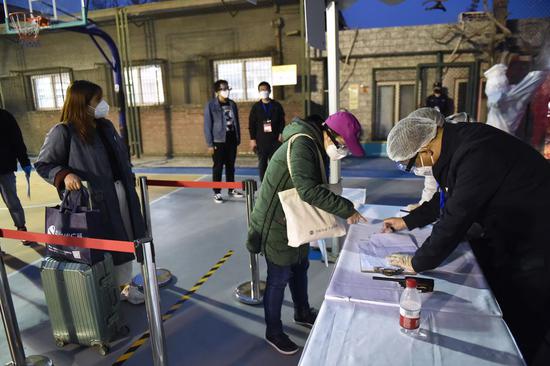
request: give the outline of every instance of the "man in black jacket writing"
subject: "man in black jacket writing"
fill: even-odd
[[[388,137],[388,156],[393,160],[402,163],[410,169],[431,169],[440,188],[433,198],[403,218],[389,218],[384,221],[384,231],[410,230],[435,222],[431,236],[412,256],[397,254],[389,257],[391,263],[416,272],[420,272],[436,268],[452,253],[474,223],[481,225],[483,231],[479,239],[471,240],[472,248],[503,311],[504,316],[527,362],[534,365],[545,364],[549,345],[550,311],[550,165],[539,153],[523,142],[495,128],[479,123],[445,124],[439,128],[434,120],[423,118],[406,118],[394,126]]]

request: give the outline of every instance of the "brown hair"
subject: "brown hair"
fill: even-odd
[[[67,124],[72,123],[82,140],[87,143],[92,143],[94,127],[94,116],[89,107],[92,100],[96,96],[101,98],[103,93],[100,86],[91,82],[84,80],[76,80],[68,87],[64,104],[61,116],[61,122]]]

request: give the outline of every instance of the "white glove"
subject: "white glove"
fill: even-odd
[[[412,260],[413,256],[408,254],[396,253],[394,253],[390,255],[385,258],[390,266],[394,266],[402,268],[407,272],[415,272],[415,271],[412,266]]]

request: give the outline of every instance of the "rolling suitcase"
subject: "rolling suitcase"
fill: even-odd
[[[56,346],[61,347],[69,343],[73,343],[97,348],[98,352],[102,355],[106,355],[109,351],[109,342],[113,340],[117,334],[124,335],[128,333],[128,328],[122,324],[120,317],[120,305],[119,292],[116,287],[113,272],[113,264],[111,255],[106,252],[104,260],[91,266],[81,263],[62,261],[49,257],[43,260],[41,268],[41,277]]]

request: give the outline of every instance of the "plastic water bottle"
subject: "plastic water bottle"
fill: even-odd
[[[400,319],[399,323],[401,327],[401,331],[406,334],[416,335],[419,333],[421,306],[421,297],[419,292],[417,289],[417,283],[415,278],[408,278],[406,281],[406,287],[401,296],[400,303]]]

